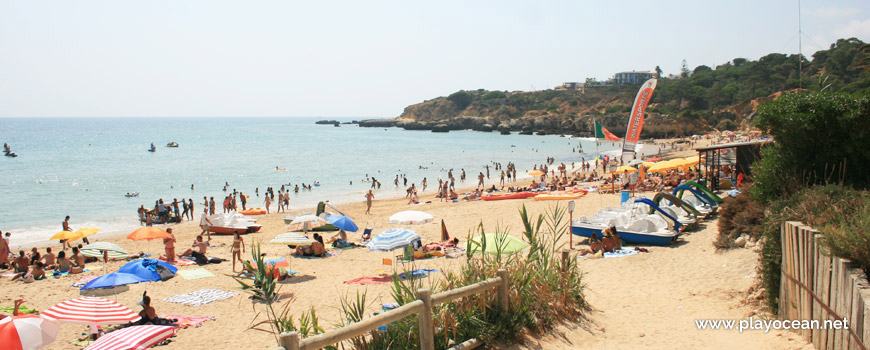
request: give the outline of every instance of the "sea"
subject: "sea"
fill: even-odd
[[[446,133],[404,130],[399,128],[363,128],[351,123],[339,126],[314,124],[319,118],[279,118],[229,117],[222,118],[0,118],[0,141],[9,145],[18,158],[3,157],[0,162],[0,230],[12,233],[12,247],[47,243],[50,236],[60,231],[65,216],[69,215],[71,228],[96,227],[104,234],[128,233],[140,226],[136,212],[140,205],[153,209],[157,200],[194,199],[196,213],[201,213],[203,197],[215,197],[219,211],[222,198],[235,190],[250,195],[248,207],[262,207],[266,188],[319,183],[317,187],[291,194],[290,212],[310,208],[325,200],[338,204],[363,201],[372,176],[383,184],[374,192],[377,199],[403,196],[407,187],[415,183],[419,189],[425,176],[429,186],[422,198],[433,194],[439,178],[445,179],[450,168],[458,182],[463,168],[468,179],[457,187],[475,186],[478,172],[486,173],[485,165],[490,165],[490,177],[486,182],[488,187],[499,179],[493,163],[516,163],[518,175],[527,173],[550,157],[558,164],[594,159],[596,146],[593,138],[574,138],[557,135],[501,135],[497,132],[453,131]],[[602,153],[616,154],[619,145],[604,141],[597,148]],[[329,118],[344,122],[366,118]],[[127,198],[125,194],[139,192],[138,197]],[[177,148],[166,147],[169,142],[179,143]],[[147,152],[153,142],[157,152]],[[394,184],[396,175],[400,176],[399,187]]]

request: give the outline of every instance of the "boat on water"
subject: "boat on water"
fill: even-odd
[[[258,232],[263,226],[256,224],[255,219],[246,216],[236,212],[231,212],[229,213],[220,213],[206,217],[206,223],[201,223],[201,226],[209,232],[216,234],[232,234],[236,231],[241,234]]]
[[[132,193],[127,193],[126,192],[125,197],[130,198],[134,197],[138,197],[140,193],[138,192],[134,192]]]
[[[179,144],[173,141],[173,142],[168,143],[166,146],[166,147],[175,148],[179,147]]]
[[[583,237],[590,237],[593,233],[600,237],[601,231],[610,226],[615,226],[623,241],[628,243],[646,245],[667,246],[676,241],[680,233],[680,228],[684,225],[679,220],[660,208],[649,199],[641,198],[620,208],[607,208],[590,217],[585,216],[577,218],[571,224],[571,233]],[[648,214],[650,208],[656,213]]]

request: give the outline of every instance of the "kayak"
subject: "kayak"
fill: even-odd
[[[576,192],[572,193],[566,192],[548,192],[550,193],[545,193],[537,195],[533,198],[535,201],[552,200],[570,200],[577,199],[585,195],[587,192]]]
[[[531,192],[511,192],[509,193],[503,193],[483,195],[481,197],[482,200],[487,201],[501,200],[514,199],[522,199],[534,197],[539,193]]]

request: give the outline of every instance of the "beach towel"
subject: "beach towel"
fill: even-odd
[[[215,276],[214,274],[207,270],[203,268],[199,268],[195,269],[191,269],[181,270],[181,269],[177,271],[177,274],[180,275],[187,280],[191,280],[209,277]]]
[[[185,266],[194,265],[195,263],[196,262],[185,259],[181,258],[176,258],[174,262],[169,262],[162,256],[158,259],[164,262],[170,263],[170,264],[178,266]]]
[[[164,301],[195,306],[201,306],[216,301],[227,299],[237,295],[239,293],[214,289],[201,289],[189,293],[177,295],[162,300]]]
[[[345,284],[359,284],[363,285],[376,284],[383,284],[387,283],[392,282],[392,277],[362,277],[354,279],[343,282]]]
[[[417,270],[410,271],[412,277],[415,278],[423,277],[433,272],[436,272],[440,270],[434,269],[415,269]],[[403,274],[399,274],[399,277],[406,279],[405,273],[401,273]]]
[[[327,251],[323,257],[313,256],[296,255],[292,255],[290,256],[294,258],[309,259],[315,259],[327,257],[332,256],[340,255],[343,251],[339,250],[333,250],[331,251]]]
[[[196,317],[177,315],[167,314],[169,315],[160,315],[159,318],[168,319],[175,319],[178,321],[173,324],[183,329],[192,326],[196,328],[200,327],[205,321],[211,320],[215,320],[215,317],[212,316]]]
[[[47,271],[45,276],[62,277],[68,276],[71,274],[68,272],[60,272],[56,270],[49,271]],[[86,268],[82,271],[82,273],[91,271],[89,270],[91,269]]]
[[[19,313],[22,314],[34,314],[38,312],[38,310],[34,309],[31,308],[24,305],[20,305],[19,308]],[[8,314],[12,314],[14,311],[14,307],[0,307],[0,312],[3,312]]]
[[[101,276],[93,275],[89,275],[91,276],[86,276],[82,277],[76,282],[71,284],[71,287],[77,288],[81,288],[82,287],[89,282]]]
[[[638,251],[634,249],[628,249],[622,248],[624,249],[619,249],[612,252],[606,252],[601,256],[597,255],[589,258],[616,258],[629,256],[634,255],[638,253]],[[579,256],[576,258],[586,258],[590,255],[585,255],[583,256]]]
[[[289,262],[288,262],[282,257],[268,257],[268,256],[264,258],[264,263],[265,263],[274,267],[289,267]]]

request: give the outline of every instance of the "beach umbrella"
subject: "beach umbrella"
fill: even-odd
[[[484,244],[484,242],[486,247],[484,251],[489,254],[497,254],[500,252],[502,255],[518,253],[528,247],[528,245],[520,240],[512,236],[505,234],[497,233],[495,234],[484,234],[485,238],[482,240],[478,239],[471,241],[471,253],[479,252]]]
[[[287,226],[288,230],[293,231],[307,230],[315,228],[329,224],[326,220],[314,215],[304,215],[295,217],[291,223]]]
[[[425,212],[412,210],[409,210],[396,213],[389,217],[389,223],[393,224],[402,225],[425,224],[433,221],[435,219],[432,215]]]
[[[638,171],[637,169],[631,166],[620,166],[622,167],[618,167],[614,172],[614,173],[621,174],[625,172],[633,173]]]
[[[92,333],[96,333],[96,325],[103,325],[122,324],[140,320],[140,316],[125,306],[114,301],[97,297],[81,297],[74,299],[68,300],[55,305],[48,309],[41,312],[40,317],[44,318],[48,320],[63,323],[83,324],[91,326]]]
[[[371,239],[365,246],[372,251],[390,251],[407,246],[413,243],[413,242],[421,239],[419,235],[413,230],[401,228],[396,228],[387,230]]]
[[[662,159],[658,157],[654,157],[649,159],[646,161],[653,162],[657,162],[662,160]]]
[[[294,245],[309,245],[313,242],[308,238],[298,233],[292,232],[287,232],[278,235],[270,241],[271,244]]]
[[[59,324],[34,315],[25,314],[23,315],[6,317],[0,320],[0,344],[3,344],[3,349],[16,350],[33,350],[40,349],[52,343],[55,339],[60,328]]]
[[[444,220],[442,218],[441,223],[441,241],[444,242],[449,240],[450,239],[448,231],[445,224]]]
[[[127,239],[134,240],[149,240],[156,239],[171,238],[171,235],[169,233],[162,229],[151,226],[145,226],[137,229],[127,236]]]
[[[631,161],[627,164],[631,166],[644,163],[644,161],[640,159],[635,159]]]
[[[157,266],[160,266],[166,269],[173,274],[177,273],[177,267],[162,261],[151,259],[142,259],[129,262],[120,268],[117,272],[120,273],[124,273],[134,275],[139,277],[146,281],[162,281],[163,279],[161,275],[157,272]]]
[[[118,272],[114,272],[99,277],[89,282],[79,289],[82,290],[86,290],[102,288],[111,288],[125,285],[151,281],[140,276],[127,273]],[[158,275],[158,280],[160,280]]]
[[[76,233],[72,231],[65,230],[57,233],[53,235],[50,239],[53,240],[71,240],[71,237],[74,237],[78,235]]]
[[[349,218],[343,215],[330,215],[327,217],[327,221],[334,226],[335,226],[342,230],[349,232],[357,232],[358,228],[356,224]]]
[[[101,337],[84,349],[87,350],[141,350],[149,348],[170,337],[176,334],[177,328],[172,326],[142,325],[125,328],[111,332]]]
[[[536,169],[528,173],[528,175],[533,176],[537,176],[544,175],[545,173],[544,171]]]
[[[690,165],[698,164],[700,161],[698,157],[686,157],[688,158],[684,158],[683,161],[685,164]]]
[[[100,258],[104,257],[103,256],[103,252],[108,252],[109,259],[125,259],[128,254],[126,250],[116,244],[111,243],[107,242],[95,242],[83,247],[80,252],[85,256]]]

